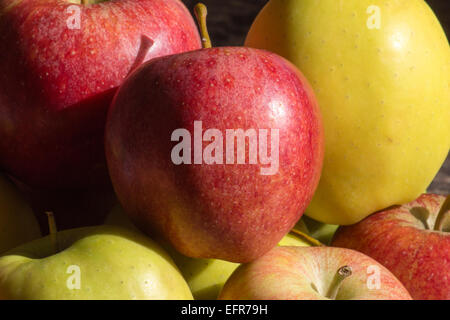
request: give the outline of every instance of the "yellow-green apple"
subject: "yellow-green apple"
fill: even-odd
[[[340,225],[354,224],[372,213],[394,205],[406,203],[415,199],[427,188],[446,158],[450,147],[450,89],[450,48],[444,32],[433,12],[423,0],[388,0],[384,1],[362,0],[271,0],[257,17],[248,35],[246,45],[252,47],[271,50],[293,62],[307,77],[315,91],[324,120],[325,146],[325,156],[323,172],[319,186],[310,205],[306,211],[307,215],[324,223]]]
[[[216,300],[225,283],[230,276],[239,264],[217,259],[197,259],[187,257],[177,252],[171,245],[166,242],[161,242],[162,245],[173,259],[189,286],[193,295],[196,300]],[[131,229],[137,231],[136,228],[120,206],[116,206],[111,212],[106,221],[106,224],[119,226]],[[312,245],[308,241],[293,233],[288,233],[281,241],[278,245],[285,246],[307,246]]]
[[[217,259],[197,259],[184,256],[172,249],[173,250],[167,250],[180,270],[187,282],[191,290],[193,295],[196,300],[213,300],[217,299],[221,290],[228,279],[237,268],[239,264]],[[289,233],[279,243],[280,246],[309,246],[309,243],[293,234]]]
[[[3,174],[0,174],[0,253],[41,237],[39,226],[31,208],[17,189]]]
[[[181,254],[195,258],[213,258],[236,262],[248,262],[260,256],[275,246],[289,231],[301,217],[313,194],[320,176],[323,152],[323,139],[320,115],[312,89],[299,70],[286,60],[270,52],[240,47],[210,48],[154,59],[141,67],[126,80],[119,90],[109,111],[106,128],[106,155],[112,181],[119,200],[136,225],[146,233],[163,235]],[[207,39],[206,31],[202,30],[203,39]]]
[[[347,249],[324,247],[277,247],[262,257],[248,264],[240,266],[232,275],[225,285],[220,295],[220,299],[225,300],[323,300],[327,299],[346,300],[411,300],[409,293],[390,271],[372,259],[358,252]]]
[[[445,202],[445,197],[433,194],[424,194],[415,201],[401,206],[396,206],[374,214],[355,225],[340,228],[333,239],[333,246],[355,249],[368,255],[377,260],[392,272],[406,287],[414,299],[421,300],[450,300],[450,196]]]
[[[192,299],[192,295],[187,284],[169,256],[157,244],[140,234],[128,230],[110,226],[100,226],[64,231],[39,239],[8,252],[0,258],[0,299],[42,300],[117,300],[127,300],[131,299],[146,300]]]
[[[122,0],[118,1],[86,0],[31,0],[24,1],[0,0],[0,47],[9,49],[0,51],[0,165],[10,174],[31,187],[46,188],[83,188],[107,184],[109,180],[104,153],[104,129],[108,107],[117,88],[131,70],[142,62],[155,57],[192,50],[200,48],[200,39],[193,18],[180,0]]]
[[[293,232],[290,232],[280,241],[278,245],[281,246],[308,246],[315,245],[315,243],[311,243],[306,239]]]

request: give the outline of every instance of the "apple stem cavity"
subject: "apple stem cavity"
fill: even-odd
[[[110,1],[108,0],[70,0],[68,1],[76,4],[80,4],[84,6],[95,5],[100,3],[103,2]]]
[[[127,75],[127,77],[135,71],[144,61],[149,51],[154,44],[153,40],[142,34],[140,44],[136,58]]]
[[[201,37],[202,45],[203,49],[212,48],[212,45],[210,37],[208,32],[207,25],[207,8],[203,3],[199,3],[195,6],[194,11],[199,26]]]
[[[100,2],[102,2],[102,0],[84,0],[80,0],[80,4],[84,6],[90,5],[92,4],[96,4]],[[104,1],[106,0],[103,0]]]
[[[326,246],[319,241],[303,232],[292,228],[291,233],[295,235],[301,239],[307,242],[312,246],[319,247],[321,247]]]
[[[50,237],[54,251],[55,254],[59,252],[60,250],[57,237],[57,230],[55,218],[53,212],[46,212],[47,217],[48,221]]]
[[[441,232],[445,231],[450,228],[448,223],[450,219],[447,218],[449,218],[450,206],[450,195],[448,195],[441,208],[437,216],[437,217],[434,229],[435,231],[439,231]]]
[[[410,209],[410,213],[423,224],[426,230],[431,230],[430,226],[428,222],[428,221],[430,217],[430,213],[427,208],[421,207],[415,207]]]
[[[349,266],[344,266],[340,268],[339,268],[335,276],[334,277],[332,282],[327,293],[326,297],[332,300],[336,300],[336,298],[344,280],[352,275],[352,268]]]

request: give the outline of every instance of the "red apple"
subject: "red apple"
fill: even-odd
[[[334,238],[333,245],[357,250],[370,256],[388,268],[405,286],[409,291],[414,299],[423,300],[450,300],[450,240],[449,197],[444,206],[445,197],[433,194],[424,194],[417,200],[407,204],[390,208],[374,214],[356,225],[340,228]]]
[[[225,285],[219,298],[223,300],[321,300],[325,299],[348,300],[411,300],[410,295],[401,283],[389,271],[374,260],[356,251],[345,249],[326,247],[277,247],[262,257],[251,263],[241,266],[234,272]]]
[[[206,49],[155,59],[147,63],[127,79],[116,96],[109,113],[106,128],[106,153],[111,177],[118,197],[124,208],[137,225],[149,234],[156,232],[166,237],[176,249],[185,255],[196,258],[213,258],[237,262],[247,262],[255,259],[273,248],[297,222],[311,199],[319,180],[323,156],[323,133],[319,111],[314,94],[305,77],[288,61],[272,53],[254,49],[238,47]],[[241,130],[242,140],[234,138],[235,130]],[[179,153],[181,144],[187,147]],[[252,138],[246,140],[245,131]]]
[[[104,128],[108,107],[117,88],[133,67],[144,61],[156,57],[200,48],[200,39],[193,18],[179,0],[160,0],[82,1],[89,4],[73,4],[77,1],[45,0],[30,0],[24,1],[2,0],[0,4],[0,65],[0,165],[11,175],[33,188],[83,188],[108,184],[108,176],[104,154]]]

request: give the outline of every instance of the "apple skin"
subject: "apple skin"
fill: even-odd
[[[0,0],[0,46],[9,49],[0,51],[0,166],[11,175],[33,188],[82,188],[102,186],[109,183],[104,153],[104,129],[108,107],[118,87],[136,63],[165,55],[201,48],[198,32],[191,15],[179,0],[132,0],[110,1],[89,5],[76,5],[70,1],[48,0],[36,0],[22,1]],[[66,11],[72,6],[79,6],[81,29],[69,29],[68,22],[74,14]],[[138,56],[139,50],[153,40],[153,45],[148,51]]]
[[[406,287],[414,299],[421,300],[450,300],[450,232],[441,232],[426,230],[423,223],[410,212],[411,208],[424,207],[430,212],[429,225],[433,226],[439,211],[446,197],[433,194],[424,194],[415,201],[404,205],[391,208],[374,214],[355,225],[339,228],[331,245],[357,250],[370,256],[388,268]]]
[[[4,175],[0,173],[0,254],[8,250],[30,241],[41,237],[41,234],[38,223],[31,208],[17,189]]]
[[[197,259],[187,257],[179,253],[169,244],[163,241],[161,245],[170,255],[181,272],[188,284],[195,300],[216,300],[225,283],[234,271],[239,265],[239,264],[217,259]],[[131,230],[138,231],[119,204],[111,212],[106,220],[105,224],[123,227]],[[279,245],[284,246],[309,246],[310,244],[302,240],[293,234],[289,233],[280,241]]]
[[[343,281],[336,297],[337,300],[411,300],[410,295],[399,281],[385,268],[372,259],[358,252],[346,249],[326,247],[278,247],[251,263],[240,266],[233,274],[225,285],[218,299],[225,300],[325,300],[328,289],[338,269],[344,266],[350,266],[353,272],[351,276]],[[367,271],[369,266],[379,266],[381,289],[369,289],[367,285]]]
[[[246,46],[269,50],[286,58],[300,68],[313,87],[323,116],[325,139],[325,157],[321,181],[312,201],[305,214],[314,219],[327,224],[342,225],[355,224],[374,212],[399,204],[407,203],[417,198],[430,184],[447,157],[450,146],[449,120],[450,116],[450,49],[445,34],[436,17],[423,0],[388,0],[384,1],[362,0],[271,0],[259,14],[247,36]],[[380,13],[381,29],[368,29],[374,16],[377,6]]]
[[[323,137],[321,119],[314,95],[307,81],[291,63],[272,53],[248,48],[230,47],[206,49],[155,59],[147,63],[127,79],[121,87],[109,111],[105,135],[107,160],[112,181],[119,200],[136,225],[148,234],[158,234],[165,237],[180,253],[193,258],[211,258],[237,262],[248,262],[262,255],[275,246],[292,228],[301,217],[313,194],[320,176],[323,156]],[[171,150],[176,143],[171,142],[171,135],[176,129],[185,128],[193,134],[193,123],[201,120],[205,129],[215,128],[224,133],[228,129],[279,129],[279,172],[271,176],[260,175],[261,165],[175,165],[171,158]]]
[[[53,248],[50,236],[37,240],[10,251],[0,258],[0,299],[43,300],[155,300],[192,300],[192,295],[187,284],[169,256],[155,243],[144,236],[125,229],[108,226],[68,230],[57,234],[59,245],[62,250],[57,254],[53,254]],[[70,290],[67,285],[68,278],[72,275],[68,272],[68,266],[79,266],[81,282],[79,290]]]

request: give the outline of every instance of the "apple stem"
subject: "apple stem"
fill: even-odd
[[[204,49],[211,48],[212,46],[211,40],[208,32],[207,25],[207,8],[203,3],[199,3],[195,6],[194,11],[199,27],[201,36],[202,46]]]
[[[295,235],[301,239],[306,241],[307,242],[312,246],[318,246],[316,247],[325,246],[324,244],[312,237],[301,231],[297,230],[295,228],[291,230],[291,233]]]
[[[55,218],[53,212],[46,212],[47,217],[48,221],[49,229],[50,236],[53,247],[55,253],[57,253],[60,251],[57,237],[57,230]]]
[[[154,44],[153,40],[144,35],[142,35],[140,44],[136,58],[127,75],[127,77],[141,65],[144,61],[148,53],[148,52]]]
[[[349,266],[344,266],[340,268],[339,268],[331,284],[327,293],[326,297],[330,299],[335,300],[344,280],[352,275],[352,268]]]
[[[443,231],[445,223],[446,222],[449,215],[450,209],[450,195],[448,195],[441,208],[438,214],[435,225],[434,230],[437,231]]]

